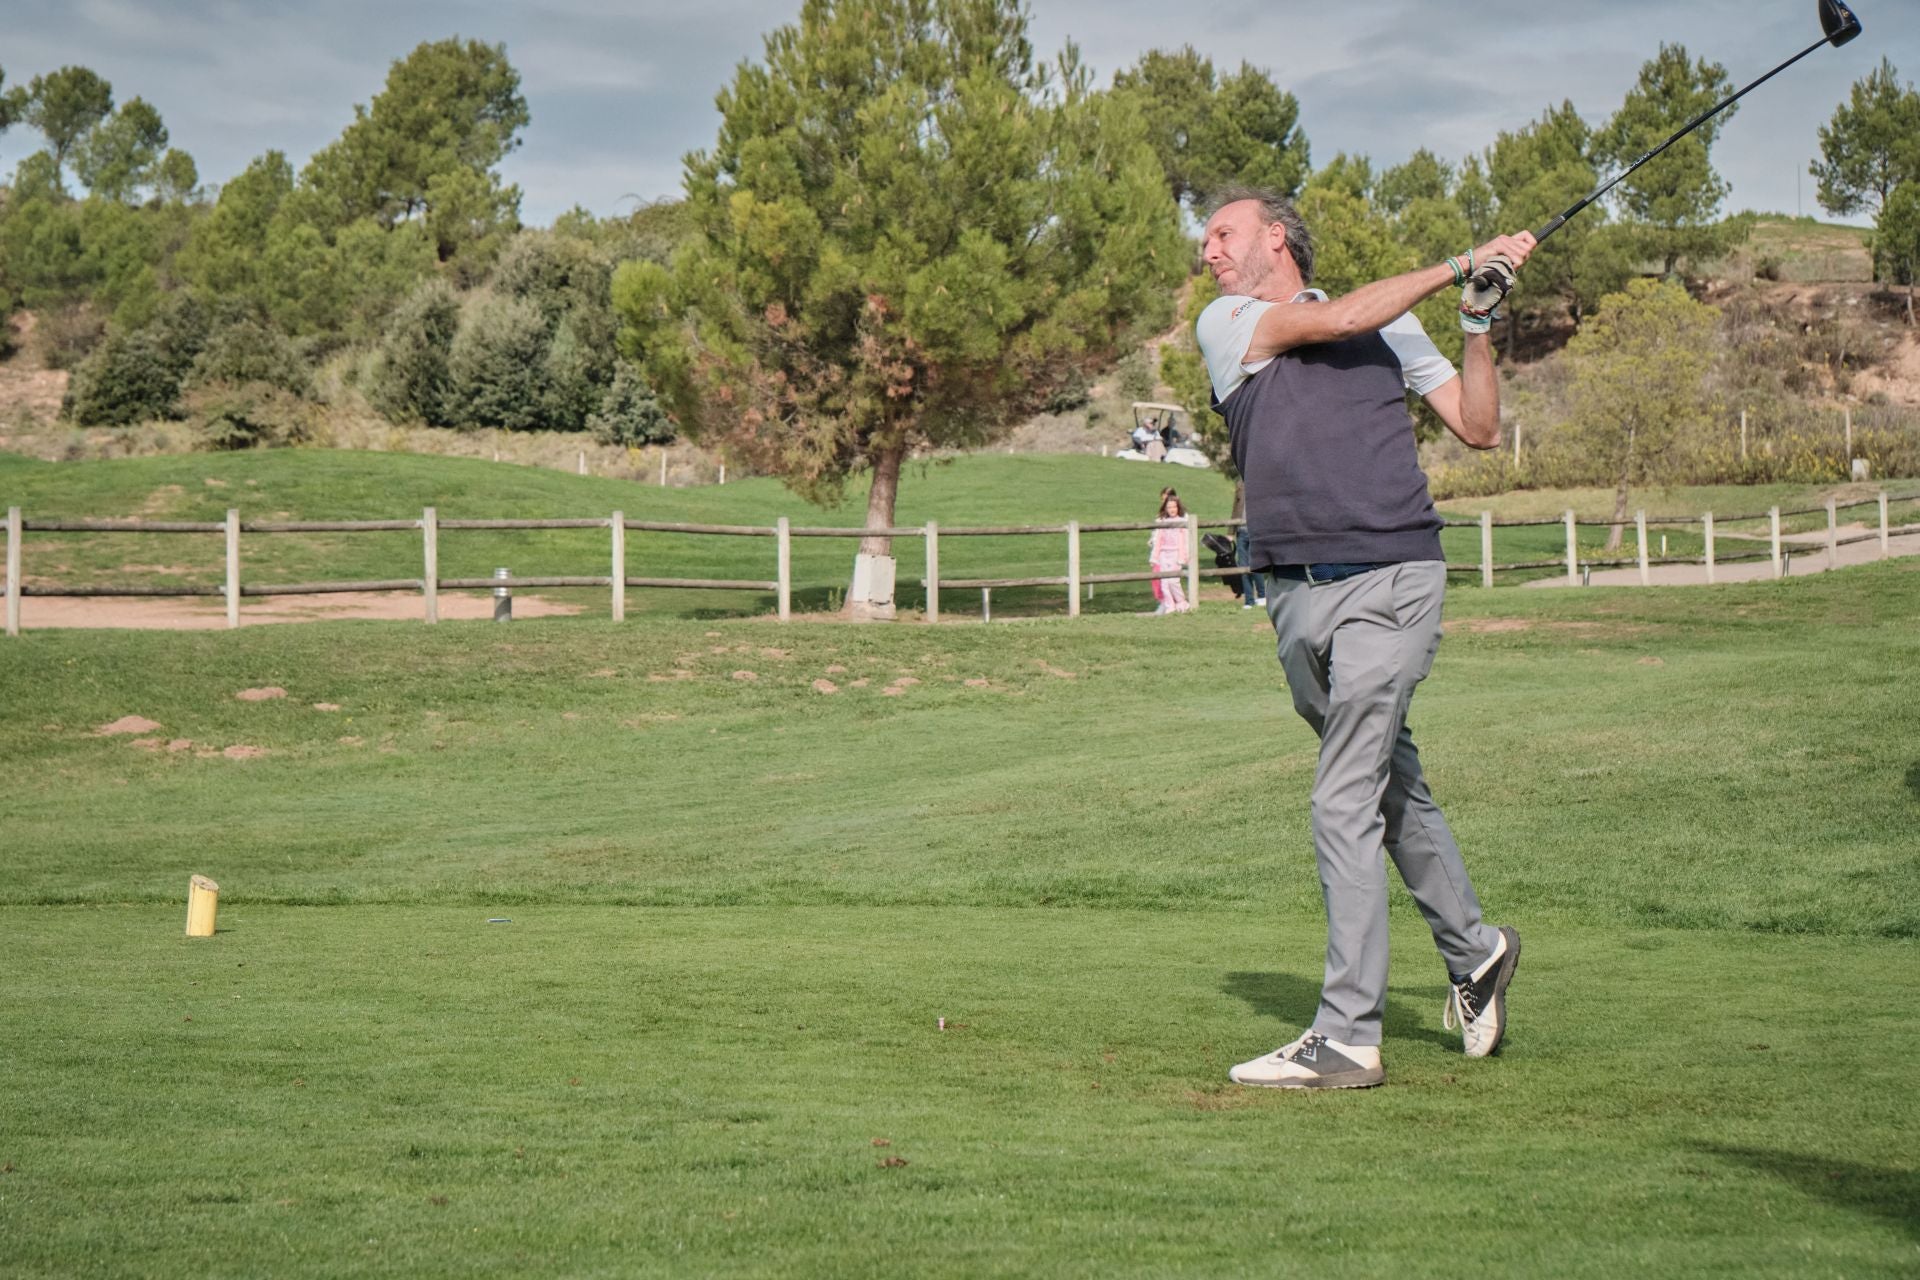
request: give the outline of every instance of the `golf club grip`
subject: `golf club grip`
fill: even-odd
[[[1557,215],[1534,233],[1536,244],[1544,240],[1567,222],[1569,216],[1565,213]],[[1484,287],[1493,286],[1496,282],[1491,272],[1483,267],[1472,276],[1472,281]]]

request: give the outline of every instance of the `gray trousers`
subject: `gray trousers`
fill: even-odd
[[[1383,851],[1390,856],[1424,916],[1450,973],[1467,973],[1495,949],[1499,932],[1484,921],[1457,844],[1427,787],[1406,721],[1414,689],[1430,670],[1439,642],[1446,567],[1439,560],[1397,564],[1333,583],[1317,584],[1270,577],[1267,602],[1278,638],[1278,653],[1296,709],[1322,740],[1311,801],[1312,828],[1329,927],[1323,993],[1312,1028],[1340,1043],[1379,1045],[1389,961],[1388,902]]]

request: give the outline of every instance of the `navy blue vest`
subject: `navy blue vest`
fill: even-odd
[[[1396,562],[1443,559],[1437,516],[1421,469],[1398,358],[1377,331],[1350,339],[1289,349],[1242,383],[1216,410],[1227,420],[1234,462],[1244,481],[1253,567],[1339,562]]]

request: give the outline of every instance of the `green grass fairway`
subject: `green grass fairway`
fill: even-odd
[[[1263,625],[1237,609],[928,627],[642,617],[482,624],[336,623],[216,632],[30,632],[0,645],[0,1269],[10,1276],[806,1275],[1913,1276],[1920,1268],[1920,703],[1920,559],[1701,592],[1455,590],[1441,658],[1413,708],[1424,759],[1491,913],[1526,939],[1502,1057],[1469,1063],[1439,1025],[1445,980],[1410,901],[1397,897],[1385,1089],[1302,1097],[1229,1087],[1224,1070],[1293,1036],[1314,1008],[1324,927],[1306,826],[1314,742],[1291,712]],[[219,935],[181,937],[190,874],[222,883]],[[134,735],[96,732],[128,714],[158,726]]]
[[[1255,912],[876,908],[640,909],[520,906],[504,926],[462,907],[303,909],[233,904],[212,944],[183,941],[171,907],[9,912],[9,1025],[23,1033],[0,1069],[9,1114],[0,1207],[12,1274],[977,1276],[1338,1272],[1359,1275],[1911,1275],[1918,1246],[1910,1065],[1920,1043],[1910,1008],[1889,1008],[1887,978],[1912,952],[1888,942],[1559,925],[1534,930],[1516,986],[1516,1040],[1498,1061],[1466,1062],[1438,1023],[1444,985],[1415,923],[1396,931],[1402,962],[1388,1002],[1389,1085],[1367,1093],[1295,1096],[1226,1085],[1226,1066],[1283,1038],[1315,996],[1319,953],[1312,919]],[[1462,1238],[1465,1206],[1497,1206],[1497,1220]],[[1873,1046],[1834,1078],[1836,1042]]]

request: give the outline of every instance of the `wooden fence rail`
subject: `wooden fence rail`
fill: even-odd
[[[768,526],[630,520],[617,510],[607,517],[479,519],[441,519],[435,508],[426,508],[419,519],[347,521],[242,521],[236,508],[222,521],[146,521],[135,519],[25,519],[19,506],[6,512],[5,633],[18,635],[22,597],[223,597],[229,627],[240,626],[239,603],[243,598],[352,592],[420,592],[425,622],[438,622],[438,591],[568,587],[608,588],[613,619],[624,619],[626,589],[742,590],[775,593],[779,620],[791,618],[793,538],[920,538],[925,550],[926,619],[939,621],[942,588],[981,590],[983,616],[990,616],[990,592],[1003,588],[1065,587],[1069,616],[1079,616],[1082,596],[1095,585],[1185,578],[1189,597],[1197,601],[1200,579],[1243,576],[1244,567],[1199,567],[1199,530],[1237,528],[1236,521],[1201,521],[1191,514],[1178,520],[941,528],[937,523],[883,528],[793,526],[785,516]],[[1483,585],[1492,586],[1497,572],[1564,568],[1568,583],[1584,583],[1594,568],[1637,566],[1646,585],[1653,565],[1704,565],[1711,583],[1720,564],[1770,558],[1775,578],[1786,575],[1795,549],[1782,535],[1782,518],[1825,512],[1828,521],[1824,552],[1834,567],[1839,547],[1878,539],[1885,558],[1892,535],[1920,532],[1920,525],[1890,526],[1888,493],[1867,501],[1733,516],[1634,516],[1637,555],[1623,558],[1581,558],[1577,528],[1624,526],[1624,520],[1579,520],[1572,509],[1555,518],[1499,521],[1484,511],[1477,520],[1445,519],[1445,526],[1478,528],[1481,554],[1477,563],[1448,565],[1453,572],[1478,572]],[[24,536],[28,533],[222,534],[225,542],[225,582],[219,586],[123,584],[92,586],[27,585],[23,580]],[[422,575],[418,578],[263,584],[240,580],[242,534],[416,532],[422,537]],[[439,573],[439,534],[443,532],[608,529],[610,538],[607,574],[444,578]],[[768,580],[629,576],[625,571],[630,532],[768,538],[775,542],[775,576]],[[1065,574],[962,578],[941,576],[939,546],[943,537],[1065,536]],[[1176,570],[1085,574],[1081,568],[1081,541],[1084,534],[1139,532],[1172,527],[1186,528],[1191,555]],[[1567,548],[1563,558],[1499,562],[1494,559],[1494,529],[1563,525]],[[1702,556],[1652,556],[1648,549],[1649,526],[1696,526],[1704,532]],[[1721,554],[1717,524],[1767,520],[1767,549]],[[1878,530],[1842,538],[1838,534],[1838,511],[1872,505],[1878,507]]]

